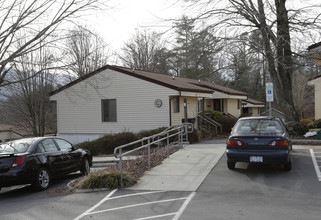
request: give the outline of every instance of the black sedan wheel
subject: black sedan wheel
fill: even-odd
[[[235,165],[236,163],[235,162],[227,161],[227,164],[228,168],[232,170],[233,169],[235,169]]]
[[[33,185],[37,190],[46,190],[49,186],[51,182],[51,178],[49,170],[46,168],[40,168],[37,174],[36,179]]]
[[[292,168],[292,164],[291,159],[290,161],[284,164],[284,170],[286,171],[290,171]]]
[[[90,166],[89,162],[87,158],[84,158],[83,161],[81,170],[80,170],[82,175],[85,176],[89,174],[90,172]]]

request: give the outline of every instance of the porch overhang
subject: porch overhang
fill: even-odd
[[[246,100],[247,98],[247,96],[245,95],[239,95],[229,94],[217,91],[216,91],[213,93],[211,98],[216,99],[237,99]]]
[[[243,104],[241,105],[245,108],[250,108],[251,106],[251,108],[255,107],[262,108],[260,107],[265,107],[265,105],[255,105],[257,104],[245,103],[247,104]]]
[[[180,96],[191,97],[204,98],[202,97],[207,98],[211,98],[214,96],[210,93],[206,93],[192,92],[182,91],[180,94]]]

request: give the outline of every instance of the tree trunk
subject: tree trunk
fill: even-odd
[[[286,0],[275,0],[275,3],[277,15],[277,32],[276,49],[276,53],[277,77],[273,76],[273,81],[276,83],[277,93],[280,97],[281,102],[280,105],[285,112],[291,120],[299,120],[297,113],[294,108],[293,96],[292,91],[292,80],[293,66],[292,57],[291,42],[289,28],[289,21],[287,11],[285,6]]]
[[[277,15],[277,35],[275,36],[266,22],[266,18],[264,8],[264,4],[262,0],[258,0],[260,30],[263,38],[265,51],[268,64],[268,69],[274,84],[275,95],[277,100],[280,100],[278,104],[282,110],[285,114],[287,120],[293,120],[297,121],[299,118],[294,108],[294,105],[292,93],[292,81],[291,77],[293,69],[292,66],[292,54],[290,42],[290,38],[288,18],[287,11],[285,5],[286,0],[275,0],[276,11]],[[276,54],[274,55],[272,46],[271,41],[274,45],[276,50]]]

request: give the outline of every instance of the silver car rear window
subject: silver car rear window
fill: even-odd
[[[242,135],[280,135],[285,132],[284,131],[283,127],[280,122],[276,120],[258,119],[249,119],[245,120],[242,120],[238,121],[236,125],[234,127],[232,133]]]

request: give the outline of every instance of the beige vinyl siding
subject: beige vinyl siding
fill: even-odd
[[[262,107],[256,107],[250,106],[248,107],[249,109],[249,113],[253,116],[260,116],[261,114],[260,108]]]
[[[320,119],[321,119],[321,77],[315,79],[310,81],[309,84],[310,85],[314,86],[315,98],[315,120]]]
[[[226,112],[229,113],[238,118],[240,116],[241,112],[241,108],[238,109],[238,105],[239,99],[230,99],[226,100],[227,103],[226,108]]]
[[[214,109],[213,102],[215,100],[211,99],[205,99],[205,110],[213,110]]]
[[[172,125],[180,124],[182,123],[182,119],[184,119],[184,98],[186,98],[187,104],[187,118],[196,118],[198,113],[198,100],[197,98],[189,97],[180,97],[180,112],[176,113],[175,114],[173,110],[174,108],[174,103],[172,99],[171,101],[171,105]]]
[[[124,131],[128,131],[137,132],[141,130],[150,129],[165,126],[169,126],[169,95],[175,95],[179,92],[167,88],[144,80],[111,70],[105,70],[56,94],[51,97],[52,100],[57,100],[58,122],[58,132],[61,134],[73,134],[77,133],[92,134],[97,134],[116,133]],[[101,101],[104,99],[116,99],[117,111],[117,122],[102,122]],[[156,99],[162,99],[162,106],[159,108],[153,104]]]
[[[252,116],[260,116],[260,112],[258,107],[252,107]]]

